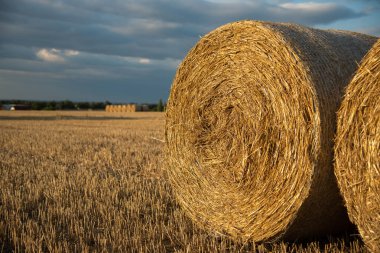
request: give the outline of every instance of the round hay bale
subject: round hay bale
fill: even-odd
[[[350,225],[333,172],[333,139],[335,131],[335,115],[344,87],[355,70],[357,64],[375,41],[374,37],[345,31],[323,31],[292,24],[251,21],[242,21],[224,25],[206,35],[194,46],[180,65],[172,85],[166,112],[166,148],[168,175],[178,201],[189,217],[205,229],[239,240],[267,241],[281,238],[295,239],[334,233],[347,229]]]
[[[345,200],[349,216],[352,222],[357,225],[359,231],[365,243],[372,252],[380,252],[380,39],[368,53],[362,61],[358,70],[348,86],[342,103],[338,113],[337,126],[337,134],[335,148],[335,172],[341,192]]]

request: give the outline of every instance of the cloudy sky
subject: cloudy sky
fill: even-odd
[[[67,99],[78,101],[145,102],[156,102],[161,98],[166,100],[176,68],[188,51],[202,35],[225,23],[243,19],[251,19],[299,23],[313,27],[351,30],[380,36],[380,0],[313,0],[309,1],[289,0],[152,0],[0,0],[0,99],[62,100]]]

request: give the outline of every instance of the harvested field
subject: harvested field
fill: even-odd
[[[234,242],[222,236],[208,233],[200,229],[192,223],[177,205],[167,180],[166,169],[163,162],[164,116],[160,113],[142,113],[120,114],[120,118],[114,119],[115,114],[110,115],[104,112],[14,112],[0,111],[0,252],[172,252],[363,252],[362,242],[353,235],[342,238],[333,238],[323,241],[313,241],[293,244],[281,241],[273,244],[254,244],[251,240],[242,244]]]

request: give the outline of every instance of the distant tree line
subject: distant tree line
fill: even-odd
[[[10,104],[19,104],[28,105],[30,106],[32,110],[103,110],[107,104],[111,104],[111,103],[107,101],[103,102],[74,102],[69,100],[57,101],[39,101],[19,100],[1,100],[0,103],[1,105]]]
[[[74,102],[69,100],[57,101],[43,101],[21,100],[0,100],[0,106],[8,104],[19,104],[28,105],[33,110],[104,110],[107,105],[111,105],[112,103],[108,101],[102,102]],[[165,106],[161,98],[157,104],[147,104],[150,111],[164,111]],[[115,104],[120,104],[119,102]]]

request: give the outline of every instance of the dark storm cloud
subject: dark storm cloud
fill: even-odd
[[[207,32],[225,23],[242,19],[253,19],[300,23],[312,26],[331,23],[340,20],[353,19],[368,15],[364,11],[352,9],[342,4],[315,2],[296,3],[281,0],[263,1],[240,0],[232,4],[221,1],[187,0],[170,1],[166,0],[44,0],[0,0],[0,74],[0,95],[4,98],[36,98],[47,99],[51,98],[94,99],[110,99],[118,101],[155,101],[159,98],[166,98],[177,65],[196,41]]]
[[[7,4],[6,12],[2,11],[0,28],[7,36],[1,39],[3,43],[22,46],[67,48],[89,52],[129,56],[138,56],[154,58],[176,57],[180,59],[199,36],[221,24],[239,19],[254,19],[295,22],[310,25],[330,23],[337,20],[358,17],[362,14],[340,5],[329,4],[309,5],[302,9],[296,7],[298,5],[275,5],[257,1],[253,3],[229,4],[219,4],[199,0],[195,1],[180,0],[176,1],[159,0],[127,1],[71,1],[21,1]]]

